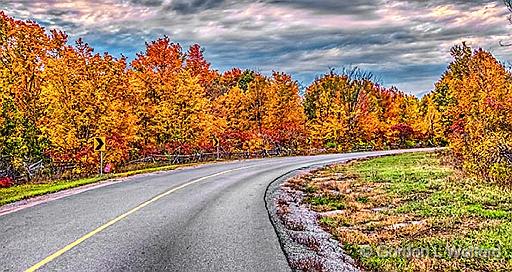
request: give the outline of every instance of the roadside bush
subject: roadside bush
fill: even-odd
[[[434,92],[435,102],[445,117],[446,131],[453,154],[463,162],[463,168],[467,173],[475,175],[488,181],[510,186],[512,182],[511,170],[512,166],[512,105],[512,74],[488,52],[481,49],[474,51],[464,44],[451,49],[454,59],[438,84]]]
[[[0,177],[0,188],[6,188],[10,187],[14,185],[14,183],[12,179],[8,177]]]

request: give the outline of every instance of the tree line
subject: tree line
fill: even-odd
[[[166,37],[147,43],[146,48],[131,61],[124,57],[116,58],[108,53],[98,54],[81,39],[69,46],[67,34],[55,30],[47,31],[35,22],[16,20],[0,12],[0,156],[11,165],[19,168],[25,163],[39,160],[77,163],[83,173],[91,172],[97,166],[98,156],[94,154],[91,138],[106,135],[108,148],[106,160],[115,167],[128,161],[156,154],[189,154],[215,151],[217,142],[223,151],[230,152],[280,148],[299,150],[312,148],[340,151],[450,145],[468,168],[478,172],[487,171],[488,176],[502,175],[507,163],[501,157],[488,169],[477,169],[477,162],[495,149],[502,153],[509,143],[503,142],[510,131],[510,72],[487,52],[480,50],[474,52],[466,46],[454,47],[453,54],[455,59],[433,92],[421,98],[406,94],[395,88],[385,88],[376,83],[372,75],[356,69],[339,72],[331,71],[319,77],[301,93],[299,85],[290,75],[275,71],[270,77],[255,71],[234,68],[224,72],[215,71],[204,57],[202,48],[196,44],[186,49]],[[484,133],[486,129],[494,131],[492,135]],[[489,146],[479,146],[482,140]],[[475,152],[485,149],[484,153]]]

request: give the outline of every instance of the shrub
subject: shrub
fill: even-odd
[[[14,184],[13,180],[9,177],[0,177],[0,188],[7,188],[13,186]]]

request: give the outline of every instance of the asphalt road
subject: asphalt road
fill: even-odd
[[[0,271],[22,271],[36,267],[41,271],[290,271],[265,207],[264,196],[267,186],[275,179],[288,172],[299,168],[391,153],[412,152],[406,151],[393,151],[266,159],[210,164],[162,173],[131,177],[125,181],[69,196],[0,216]]]

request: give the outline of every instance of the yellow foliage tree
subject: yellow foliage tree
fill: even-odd
[[[27,166],[31,163],[45,159],[44,153],[48,141],[41,134],[36,122],[43,116],[43,108],[40,103],[41,87],[43,81],[42,74],[45,61],[58,53],[66,41],[66,35],[58,31],[45,32],[43,28],[31,21],[23,22],[9,17],[0,11],[0,161],[9,163],[17,173],[30,178],[27,171]]]
[[[305,143],[305,115],[302,106],[302,100],[299,95],[299,88],[297,82],[293,81],[290,75],[282,73],[274,72],[266,91],[267,98],[266,113],[266,117],[263,121],[263,125],[265,134],[268,138],[269,143],[269,147],[275,147],[298,148],[300,144]]]
[[[132,107],[135,97],[126,91],[128,87],[126,75],[126,64],[125,59],[116,59],[107,54],[102,56],[98,54],[93,55],[90,47],[79,40],[76,48],[68,47],[57,56],[49,60],[44,70],[45,83],[43,87],[41,105],[45,107],[44,117],[38,122],[41,129],[51,142],[51,156],[57,160],[77,162],[89,169],[97,165],[98,155],[93,153],[92,137],[106,136],[108,149],[106,158],[108,162],[119,164],[129,158],[130,145],[137,131],[136,120]]]
[[[461,159],[466,170],[486,179],[511,184],[512,164],[510,157],[512,150],[512,101],[512,77],[509,71],[489,53],[480,49],[473,52],[469,47],[464,44],[451,49],[454,60],[436,86],[437,105],[443,110],[442,114],[448,116],[449,128],[447,132],[450,142],[450,146],[455,155]]]
[[[160,153],[189,153],[203,149],[211,149],[211,135],[213,119],[210,113],[210,105],[206,96],[206,92],[200,82],[205,84],[204,79],[198,75],[191,75],[192,62],[189,62],[189,68],[185,67],[185,57],[180,46],[173,43],[167,37],[153,42],[147,45],[145,54],[140,54],[132,63],[133,69],[130,73],[130,89],[137,98],[134,103],[140,129],[137,135],[135,152],[143,154]]]

